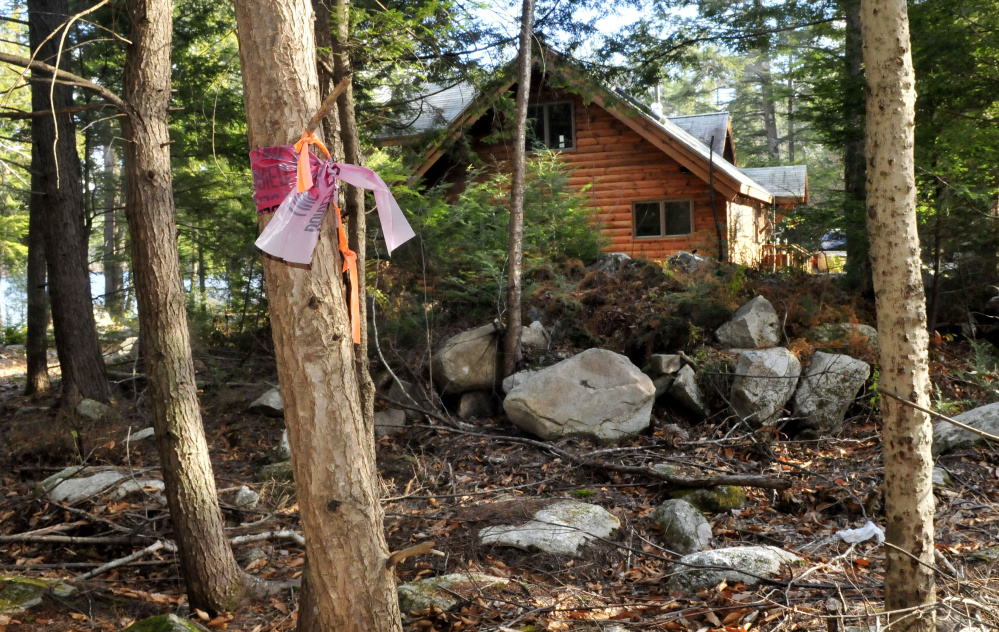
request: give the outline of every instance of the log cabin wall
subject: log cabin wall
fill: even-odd
[[[630,256],[661,260],[676,252],[684,250],[717,257],[719,248],[709,188],[707,184],[598,105],[584,103],[580,96],[543,86],[532,89],[531,105],[571,102],[573,107],[575,142],[572,149],[561,150],[561,159],[571,171],[569,184],[575,191],[591,184],[586,194],[594,211],[593,221],[608,239],[606,252],[621,252]],[[636,237],[633,219],[634,203],[689,200],[692,204],[692,231],[685,236]],[[493,126],[499,119],[489,110],[466,134],[472,149],[489,169],[508,171],[510,140],[488,142],[484,139],[494,131]],[[435,165],[445,180],[453,183],[452,194],[457,195],[463,188],[465,170],[460,165]],[[727,232],[728,200],[716,192],[715,203],[724,236]]]
[[[739,197],[732,202],[728,203],[728,230],[729,260],[733,263],[748,266],[754,266],[758,264],[761,258],[761,244],[763,237],[760,231],[761,227],[760,208],[759,203]]]

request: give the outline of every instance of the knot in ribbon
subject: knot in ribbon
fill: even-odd
[[[297,192],[301,193],[312,188],[313,184],[309,162],[309,145],[314,144],[322,150],[326,155],[328,160],[331,157],[329,151],[319,138],[313,132],[305,131],[299,140],[294,145],[295,152],[299,155],[298,161],[297,178]]]

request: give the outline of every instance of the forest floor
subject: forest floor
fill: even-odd
[[[884,547],[870,541],[849,545],[833,536],[838,530],[862,527],[868,518],[884,526],[879,418],[867,392],[840,436],[804,441],[749,432],[721,412],[698,424],[657,407],[649,432],[611,452],[579,439],[552,443],[563,451],[616,464],[675,466],[677,475],[694,478],[712,474],[765,475],[790,481],[790,490],[747,488],[748,502],[740,509],[710,515],[714,547],[770,544],[801,555],[807,562],[755,587],[723,584],[691,595],[670,594],[665,583],[678,568],[649,515],[673,490],[656,480],[595,465],[583,467],[531,442],[501,414],[474,422],[474,432],[462,432],[447,420],[427,418],[376,442],[389,550],[433,539],[435,554],[406,559],[397,568],[399,582],[468,570],[513,579],[502,588],[464,594],[455,608],[407,613],[406,630],[654,630],[883,630]],[[171,536],[168,509],[153,490],[115,499],[111,489],[66,507],[34,493],[37,482],[71,464],[114,466],[137,476],[155,475],[159,461],[152,441],[131,442],[129,435],[150,426],[148,397],[140,380],[120,383],[119,419],[88,423],[57,408],[54,396],[23,398],[24,351],[0,351],[0,585],[4,575],[58,578],[77,588],[71,596],[47,595],[42,604],[22,614],[0,615],[0,632],[118,630],[140,618],[170,611],[208,628],[255,632],[295,629],[297,614],[296,594],[290,591],[213,618],[188,608],[176,556],[161,550],[82,582],[80,575]],[[283,421],[246,411],[247,405],[276,381],[272,357],[214,350],[199,353],[203,417],[222,508],[231,537],[300,529],[293,483],[258,478],[261,468],[274,462]],[[986,446],[949,453],[936,462],[951,475],[951,485],[935,489],[940,630],[958,630],[972,624],[999,629],[999,450]],[[599,504],[622,521],[614,537],[590,544],[578,559],[480,544],[477,534],[483,527],[525,517],[556,498]],[[293,540],[270,538],[234,545],[237,558],[247,571],[263,579],[288,580],[301,576],[305,550]],[[937,348],[932,369],[940,394],[958,400],[971,383],[952,378],[974,370],[968,343],[946,342]],[[240,366],[239,382],[212,383],[208,365]],[[254,510],[238,509],[233,497],[244,484],[261,495]],[[61,543],[51,536],[74,536],[82,540]]]

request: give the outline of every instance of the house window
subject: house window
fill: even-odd
[[[692,215],[692,204],[690,200],[640,202],[633,204],[634,234],[635,238],[682,236],[691,234],[693,222]]]
[[[555,150],[564,149],[573,149],[574,142],[573,107],[571,102],[528,106],[527,135],[527,146],[528,150],[538,147],[544,147]]]

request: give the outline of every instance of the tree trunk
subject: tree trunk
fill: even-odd
[[[40,155],[40,189],[44,194],[45,219],[43,230],[52,316],[57,350],[62,372],[62,398],[71,404],[82,397],[108,402],[111,397],[97,335],[90,288],[79,161],[76,149],[75,127],[70,114],[55,117],[45,116],[32,118],[33,150]],[[66,0],[29,0],[29,37],[32,49],[37,51],[36,59],[54,65],[60,39],[58,34],[42,43],[48,36],[65,21],[68,12]],[[51,85],[44,73],[32,71],[32,106],[35,111],[67,108],[73,104],[72,88],[63,84]],[[70,57],[64,52],[60,65]],[[59,137],[54,152],[52,146]]]
[[[866,212],[866,165],[864,153],[865,101],[863,54],[861,24],[861,0],[841,0],[845,15],[844,76],[842,89],[844,102],[844,187],[845,191],[844,212],[847,258],[845,271],[850,285],[859,292],[867,292],[872,286]]]
[[[364,414],[358,381],[333,214],[327,215],[311,266],[291,265],[264,255],[263,263],[278,370],[303,528],[306,536],[310,583],[323,630],[341,632],[395,632],[402,629],[393,571],[386,568],[388,553],[384,537],[375,459],[373,426]],[[285,144],[298,139],[320,102],[316,67],[312,9],[308,0],[235,0],[250,147],[255,148]],[[271,219],[266,215],[260,217],[261,228]]]
[[[795,119],[794,121],[795,96],[793,54],[789,52],[788,57],[788,91],[787,114],[787,132],[788,160],[793,165],[796,159],[795,142]]]
[[[531,59],[534,15],[534,0],[523,0],[518,61],[518,76],[515,111],[510,202],[507,301],[506,329],[503,341],[503,377],[514,373],[522,355],[522,311],[521,292],[523,245],[523,226],[526,165],[526,129],[528,102],[530,95],[532,64]]]
[[[867,111],[866,156],[868,166],[868,226],[871,242],[871,258],[879,331],[881,382],[884,389],[929,408],[928,340],[916,212],[914,152],[914,125],[915,85],[905,0],[863,0],[862,17],[864,61],[867,74]],[[888,617],[890,627],[907,632],[931,632],[935,630],[934,539],[934,500],[931,483],[933,464],[931,453],[932,429],[929,415],[886,397],[880,399],[884,420],[883,444],[885,475],[887,542],[899,548],[886,548],[885,610],[917,609]]]
[[[776,100],[771,69],[771,60],[768,53],[764,53],[758,76],[761,88],[761,106],[766,148],[770,158],[778,160],[780,156],[776,108]]]
[[[104,297],[105,309],[111,317],[117,320],[123,317],[122,271],[118,256],[118,214],[119,200],[118,191],[119,175],[118,162],[110,141],[104,150],[104,163],[105,181],[103,219],[103,273],[105,284]]]
[[[46,278],[43,228],[45,200],[42,195],[33,192],[41,191],[40,174],[41,167],[38,152],[32,151],[32,160],[31,193],[29,201],[29,227],[27,273],[27,333],[26,342],[27,376],[25,390],[25,395],[31,395],[49,390],[50,385],[47,370],[47,330],[49,318]]]
[[[214,612],[231,610],[246,591],[249,578],[238,568],[224,531],[224,523],[218,506],[214,478],[200,415],[180,271],[171,179],[167,106],[170,96],[172,0],[132,0],[129,4],[131,46],[127,50],[124,78],[124,99],[133,110],[124,119],[126,182],[126,214],[131,235],[133,280],[138,301],[141,339],[148,377],[153,421],[170,511],[191,606]]]

